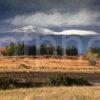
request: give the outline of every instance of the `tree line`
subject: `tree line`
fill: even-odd
[[[23,43],[14,44],[12,41],[9,46],[7,46],[5,50],[2,51],[2,53],[4,56],[8,56],[19,55],[19,56],[26,55],[52,55],[50,56],[54,55],[63,56],[64,54],[68,56],[74,56],[78,55],[78,52],[77,47],[70,45],[72,46],[69,46],[65,49],[60,46],[52,46],[45,44],[41,44],[41,45],[38,49],[36,45],[26,45]]]

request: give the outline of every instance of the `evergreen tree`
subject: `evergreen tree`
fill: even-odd
[[[63,48],[62,48],[59,46],[57,46],[57,55],[62,56],[64,51]]]
[[[73,46],[69,46],[66,50],[66,55],[69,56],[77,56],[78,55],[78,51],[76,47],[72,45]]]

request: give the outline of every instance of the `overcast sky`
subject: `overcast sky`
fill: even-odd
[[[55,31],[70,30],[85,30],[97,32],[99,35],[100,31],[100,0],[0,0],[0,33],[4,33],[6,31],[12,30],[18,28],[24,27],[26,26],[30,26],[43,27],[51,29]]]

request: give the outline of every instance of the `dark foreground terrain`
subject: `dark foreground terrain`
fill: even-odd
[[[37,87],[44,87],[44,83],[46,79],[48,79],[52,77],[54,78],[54,82],[55,80],[54,76],[55,78],[56,76],[59,77],[59,75],[64,75],[62,76],[67,75],[65,76],[69,77],[73,79],[76,79],[77,82],[78,79],[78,82],[82,82],[78,84],[78,85],[86,85],[86,82],[84,83],[83,79],[87,80],[89,84],[93,85],[91,86],[96,86],[98,85],[99,87],[100,83],[100,73],[92,72],[93,73],[89,72],[91,73],[87,72],[23,72],[19,71],[21,72],[0,72],[0,79],[1,83],[0,81],[1,88],[5,89],[10,87],[11,88],[22,88]],[[74,84],[77,85],[77,84],[76,83]],[[60,79],[55,79],[58,80]],[[11,86],[8,86],[9,85]]]

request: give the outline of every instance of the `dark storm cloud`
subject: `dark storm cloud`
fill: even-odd
[[[99,11],[100,7],[100,0],[0,0],[0,12],[4,13],[9,12],[16,13],[14,14],[19,13],[19,14],[24,13],[30,13],[34,12],[32,13],[39,11],[47,11],[53,9],[55,9],[61,12],[72,12],[70,13],[76,12],[83,9],[89,9],[91,11]]]
[[[76,28],[80,29],[78,28],[82,26],[86,27],[84,28],[85,30],[87,26],[87,28],[92,30],[91,25],[95,27],[100,26],[100,12],[99,14],[100,8],[100,0],[0,0],[0,30],[4,30],[10,27],[12,28],[12,24],[14,26],[32,25],[36,25],[39,24],[43,26],[54,25],[61,27],[65,26],[64,27],[76,29]],[[95,30],[99,31],[97,27]],[[36,21],[38,20],[41,20],[41,22]],[[52,18],[51,19],[51,20],[48,19]],[[11,22],[11,26],[10,24]],[[90,24],[90,28],[89,26]],[[45,24],[42,24],[43,23]],[[94,28],[93,29],[94,31]]]

